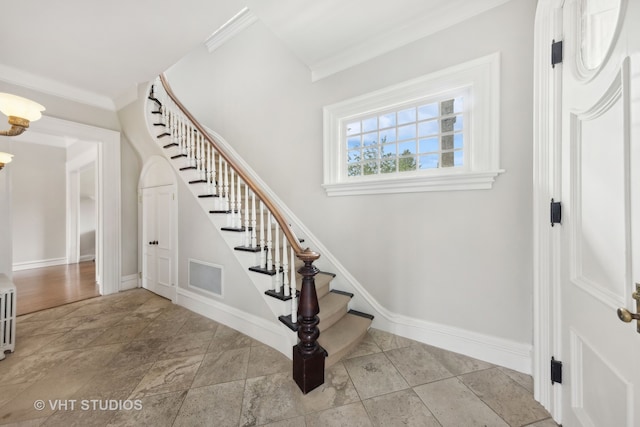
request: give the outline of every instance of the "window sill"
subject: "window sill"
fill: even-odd
[[[458,172],[447,174],[440,174],[432,176],[397,176],[381,179],[375,179],[351,180],[347,182],[322,184],[328,196],[341,196],[375,194],[403,193],[416,192],[441,191],[476,190],[491,189],[496,177],[505,170],[496,170],[494,171],[470,172]]]

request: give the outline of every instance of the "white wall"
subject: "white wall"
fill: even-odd
[[[13,244],[13,265],[48,262],[64,263],[66,259],[66,149],[38,144],[26,143],[13,143],[11,149],[14,156],[12,164],[12,189],[11,193]]]
[[[123,278],[128,277],[133,277],[134,281],[137,280],[138,266],[138,197],[137,190],[141,169],[141,164],[140,157],[133,148],[128,138],[123,135],[121,146],[121,205],[122,255],[122,262],[121,266]]]
[[[210,55],[204,47],[181,60],[167,75],[177,95],[201,122],[222,135],[379,303],[392,313],[529,345],[532,340],[531,190],[532,110],[532,47],[535,0],[514,0],[477,17],[388,54],[311,84],[309,71],[259,21]],[[498,51],[502,53],[501,138],[501,166],[506,170],[490,190],[345,197],[327,197],[322,187],[322,106],[327,105]]]
[[[95,162],[88,167],[81,170],[79,175],[80,187],[79,214],[80,260],[87,260],[95,259],[96,250],[96,194],[95,190],[96,186],[95,173],[96,175]]]
[[[7,164],[0,172],[0,224],[3,224],[0,230],[0,274],[4,274],[11,279],[12,276],[12,234],[11,201],[11,179],[12,173],[11,168],[11,164]],[[12,153],[11,147],[12,145],[8,138],[0,137],[0,151]]]

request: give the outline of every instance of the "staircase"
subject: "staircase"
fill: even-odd
[[[374,317],[348,308],[353,294],[331,288],[335,274],[318,270],[312,263],[321,255],[301,246],[303,240],[297,238],[278,206],[239,164],[182,105],[172,92],[163,75],[150,88],[148,121],[163,152],[210,216],[212,222],[223,234],[231,249],[237,252],[237,258],[245,265],[249,277],[283,326],[289,329],[293,343],[297,342],[304,359],[320,354],[325,366],[331,366],[356,346],[365,335]],[[296,364],[301,363],[308,369],[315,365],[297,361],[294,347],[294,378],[304,393],[320,385],[304,386],[305,380],[295,377],[313,375],[309,373],[297,374]],[[323,371],[314,375],[325,376]]]

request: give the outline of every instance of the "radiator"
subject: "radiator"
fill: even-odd
[[[5,275],[0,274],[0,360],[4,359],[7,351],[13,352],[15,349],[16,312],[16,288]]]

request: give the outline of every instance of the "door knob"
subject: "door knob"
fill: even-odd
[[[632,297],[636,302],[636,314],[630,312],[625,308],[620,308],[617,310],[617,314],[620,320],[626,323],[628,323],[635,319],[638,333],[640,333],[640,284],[636,283],[636,291],[632,292]]]
[[[618,316],[620,320],[626,323],[630,323],[633,319],[640,320],[640,315],[638,314],[634,314],[628,311],[627,309],[623,308],[619,308],[617,311]]]

